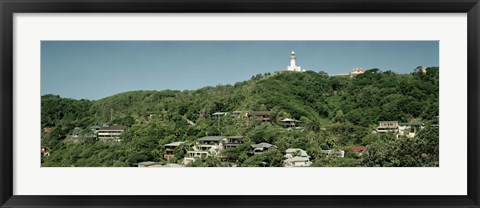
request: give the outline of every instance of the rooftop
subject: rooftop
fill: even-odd
[[[225,138],[236,139],[241,139],[245,136],[228,136]]]
[[[175,146],[175,147],[179,146],[184,143],[186,142],[174,142],[172,143],[166,144],[163,146]]]
[[[113,126],[105,127],[100,128],[100,130],[124,130],[128,127],[120,125],[119,125],[111,125]]]
[[[206,136],[201,138],[197,139],[200,141],[219,141],[227,137],[223,136]]]
[[[267,143],[261,143],[257,144],[252,144],[251,147],[256,148],[268,148],[275,147],[277,146]]]
[[[286,118],[280,121],[285,122],[300,122],[302,121],[294,119],[288,118]]]
[[[225,115],[229,113],[227,112],[216,112],[211,115],[217,116],[215,115]]]
[[[288,154],[292,154],[298,152],[300,152],[300,155],[298,156],[304,157],[308,157],[308,155],[306,151],[302,149],[296,148],[290,148],[286,150],[287,155]]]

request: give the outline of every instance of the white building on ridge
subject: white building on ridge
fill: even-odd
[[[291,51],[290,60],[290,66],[288,66],[286,70],[289,71],[302,72],[306,71],[300,68],[302,67],[296,65],[296,56],[294,51]]]

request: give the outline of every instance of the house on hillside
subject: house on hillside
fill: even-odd
[[[226,112],[216,112],[211,115],[215,118],[219,118],[225,116],[226,116],[230,113]]]
[[[250,152],[250,153],[255,155],[256,154],[261,154],[277,148],[277,146],[267,143],[261,143],[257,144],[252,144],[251,147],[252,148]]]
[[[286,167],[302,167],[311,166],[310,157],[307,153],[307,152],[302,149],[296,148],[290,148],[286,150],[285,158],[284,163],[285,168]]]
[[[284,124],[285,128],[295,128],[299,127],[299,126],[301,122],[302,121],[294,119],[288,118],[284,118],[286,119],[281,120]]]
[[[399,128],[399,126],[398,121],[380,121],[378,127],[376,128],[376,132],[379,133],[398,132]]]
[[[175,149],[179,146],[185,142],[172,142],[174,143],[165,144],[164,146],[165,148],[164,159],[169,160],[175,158]]]
[[[266,121],[270,121],[270,120],[272,116],[273,112],[269,111],[250,111],[246,113],[246,115],[248,118],[257,120],[265,122]]]
[[[209,152],[211,155],[215,155],[219,153],[220,153],[221,150],[223,150],[223,141],[227,138],[224,136],[207,136],[197,139],[197,144],[193,147],[195,151],[205,151]]]
[[[184,156],[183,164],[186,165],[187,165],[194,162],[197,158],[206,157],[212,156],[211,155],[208,151],[204,151],[196,150],[194,151],[187,151],[185,158]]]
[[[417,132],[424,128],[424,123],[420,122],[410,122],[408,123],[399,123],[399,131],[397,135],[397,139],[400,136],[406,136],[410,138],[416,137],[415,136]]]
[[[103,141],[120,141],[120,137],[127,127],[126,126],[118,125],[114,125],[107,127],[103,127],[98,130],[97,135],[97,139]]]
[[[364,152],[368,150],[368,147],[364,146],[349,146],[351,147],[347,147],[347,148],[352,150],[353,151],[359,156],[361,156]]]
[[[227,136],[224,140],[223,145],[225,149],[228,148],[235,148],[242,144],[243,144],[243,136]]]

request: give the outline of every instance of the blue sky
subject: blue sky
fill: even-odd
[[[95,100],[123,92],[137,90],[163,90],[167,89],[184,90],[192,90],[207,86],[215,86],[219,84],[231,84],[250,79],[252,75],[280,70],[289,65],[290,50],[295,50],[297,57],[297,64],[306,69],[316,71],[324,71],[331,75],[350,72],[353,68],[360,67],[365,69],[378,68],[383,71],[390,70],[401,73],[408,73],[418,66],[439,66],[439,41],[41,41],[41,95],[54,94],[70,98]]]

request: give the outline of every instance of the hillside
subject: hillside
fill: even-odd
[[[200,137],[218,135],[241,135],[245,137],[245,144],[234,150],[226,151],[223,159],[209,158],[200,160],[192,165],[205,166],[220,166],[229,162],[241,166],[259,166],[259,161],[266,162],[268,166],[281,166],[283,153],[288,148],[300,148],[306,150],[312,158],[313,166],[438,166],[438,129],[428,127],[433,117],[438,115],[439,77],[438,67],[427,68],[427,73],[396,74],[390,71],[382,72],[377,69],[368,70],[364,73],[351,78],[330,76],[325,73],[309,71],[302,73],[283,72],[256,75],[249,80],[230,85],[224,85],[189,91],[136,91],[122,93],[94,101],[69,99],[51,95],[42,96],[42,127],[52,127],[51,133],[42,133],[42,142],[52,154],[47,157],[42,157],[42,166],[131,166],[136,163],[146,161],[166,162],[162,157],[165,144],[177,141],[187,142],[181,148],[187,149]],[[414,141],[407,139],[392,139],[393,135],[387,134],[381,135],[372,133],[380,121],[397,121],[401,122],[422,121],[428,126],[418,135],[425,137]],[[101,142],[87,136],[91,126],[119,124],[129,126],[122,136],[122,141],[117,143]],[[233,112],[270,111],[272,115],[270,122],[253,121],[243,116],[239,118],[230,116],[216,117],[211,115],[216,112]],[[346,147],[360,145],[369,146],[368,154],[360,156],[347,150],[345,158],[328,158],[319,152],[323,149],[346,149]],[[247,154],[249,145],[264,142],[276,145],[278,149],[267,154],[251,156]],[[285,129],[281,119],[292,118],[301,120],[302,131]],[[393,151],[406,151],[395,147],[401,145],[428,145],[419,152],[402,152],[403,155],[396,155]],[[74,131],[82,131],[80,142],[68,142],[68,137]],[[184,153],[180,152],[177,158],[182,158]],[[415,158],[423,154],[428,156],[423,158]]]

